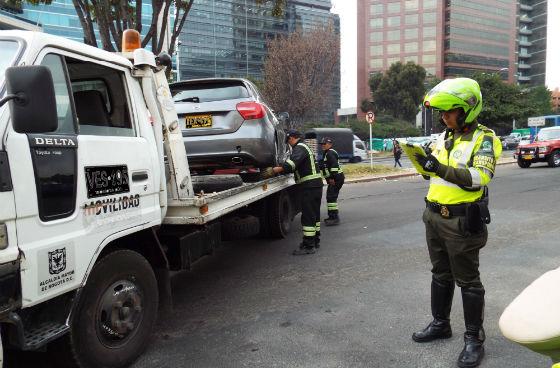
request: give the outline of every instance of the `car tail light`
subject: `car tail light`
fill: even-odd
[[[237,110],[243,118],[245,120],[262,119],[265,115],[265,111],[264,107],[260,104],[255,102],[241,102],[236,105]]]

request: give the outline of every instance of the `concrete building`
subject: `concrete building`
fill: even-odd
[[[517,81],[518,65],[518,53],[522,49],[517,39],[520,31],[527,32],[525,25],[529,23],[536,27],[537,21],[527,18],[521,10],[537,12],[541,5],[526,6],[512,0],[358,0],[357,14],[358,18],[357,24],[358,30],[357,107],[365,99],[371,99],[367,80],[371,74],[386,71],[392,63],[412,61],[423,66],[428,73],[440,78],[460,76],[469,76],[476,72],[499,73],[503,79],[513,83]],[[522,57],[526,57],[527,51],[524,47]],[[525,81],[525,73],[519,76]]]
[[[520,0],[518,18],[519,25],[518,32],[518,54],[517,77],[519,84],[526,87],[541,85],[545,85],[546,63],[547,29],[547,12],[548,0]]]

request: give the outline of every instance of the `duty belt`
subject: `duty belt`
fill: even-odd
[[[468,204],[444,205],[439,204],[434,202],[431,202],[425,199],[426,207],[432,211],[432,212],[439,213],[442,217],[447,218],[455,217],[460,216],[466,216],[466,211]]]

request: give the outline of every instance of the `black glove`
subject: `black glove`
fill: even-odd
[[[436,157],[435,157],[431,154],[424,156],[420,154],[417,153],[415,156],[418,162],[422,167],[425,171],[430,172],[434,172],[434,173],[438,171],[440,164]]]
[[[272,167],[267,167],[261,171],[261,179],[266,179],[274,177],[275,175],[274,171]]]

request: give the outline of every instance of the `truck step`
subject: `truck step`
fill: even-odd
[[[25,331],[24,336],[24,346],[23,350],[35,350],[41,347],[47,343],[57,338],[67,332],[69,328],[66,324],[61,324],[54,322],[47,322],[36,328],[32,330]]]
[[[51,341],[65,334],[70,329],[65,323],[55,322],[44,322],[31,328],[26,329],[20,316],[14,312],[11,312],[8,317],[9,323],[14,327],[10,329],[10,341],[13,345],[18,347],[22,350],[30,351],[31,350],[36,350],[44,346]]]

